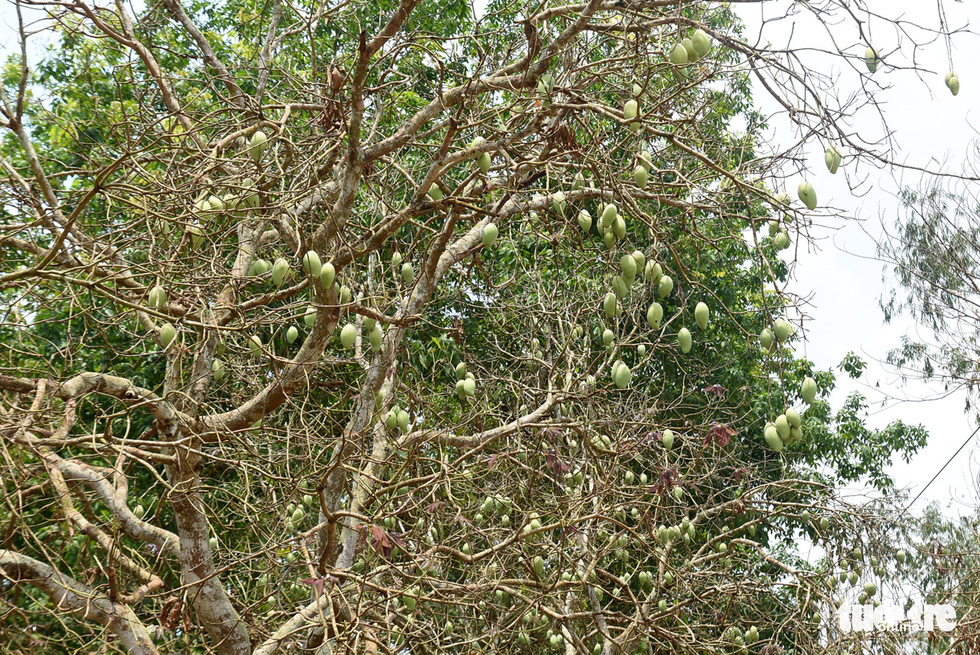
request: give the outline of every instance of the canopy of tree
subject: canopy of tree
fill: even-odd
[[[839,574],[870,584],[896,572],[889,505],[851,506],[839,487],[862,479],[888,491],[887,465],[924,445],[924,430],[899,423],[871,431],[859,395],[835,412],[824,399],[836,378],[793,353],[802,328],[787,286],[794,245],[808,239],[818,192],[792,166],[793,153],[772,156],[760,146],[766,119],[752,108],[750,74],[788,108],[805,138],[826,144],[830,170],[876,153],[847,132],[844,108],[825,105],[829,84],[796,60],[747,42],[729,3],[648,0],[522,3],[494,0],[479,12],[460,0],[316,2],[154,2],[135,15],[129,4],[48,3],[58,43],[37,63],[15,54],[2,69],[0,183],[0,586],[3,635],[11,652],[378,653],[636,653],[839,652],[849,638],[832,623]],[[833,48],[845,70],[872,86],[886,64],[864,36]],[[796,3],[830,24],[860,20],[846,2]],[[863,364],[852,356],[840,370],[860,376]]]

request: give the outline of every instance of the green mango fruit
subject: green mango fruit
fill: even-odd
[[[821,517],[820,521],[819,522],[820,527],[823,531],[828,529],[830,525],[829,520],[825,517]]]
[[[406,285],[412,285],[415,279],[415,274],[414,269],[411,263],[407,262],[402,265],[401,274],[403,280]]]
[[[625,120],[630,120],[635,119],[638,115],[639,110],[638,103],[636,99],[630,99],[625,103],[623,112]]]
[[[624,299],[628,293],[628,288],[626,282],[622,276],[617,275],[613,278],[612,285],[614,294],[620,299]]]
[[[703,302],[699,302],[696,306],[694,314],[696,322],[702,330],[706,329],[709,318],[709,310],[707,305]]]
[[[647,313],[647,319],[648,323],[652,329],[656,330],[660,328],[663,317],[663,307],[658,303],[654,302],[649,306]]]
[[[827,149],[825,153],[825,163],[828,169],[831,174],[836,174],[842,160],[842,157],[840,151],[837,146],[832,144]]]
[[[607,319],[611,319],[615,317],[616,313],[617,297],[615,293],[609,292],[604,296],[603,303],[603,309]]]
[[[475,395],[476,386],[474,380],[469,378],[463,380],[462,390],[463,389],[464,394],[471,397]]]
[[[249,157],[257,164],[261,159],[268,145],[268,138],[262,130],[256,130],[251,137],[248,148]]]
[[[672,64],[676,66],[686,66],[689,62],[689,57],[688,52],[684,45],[678,42],[672,49],[669,55],[669,59]]]
[[[817,205],[817,199],[815,191],[812,185],[807,181],[803,181],[798,188],[798,195],[800,199],[809,210],[814,210]]]
[[[397,250],[392,253],[390,261],[392,268],[397,269],[402,262],[402,255]]]
[[[696,53],[699,58],[703,57],[709,53],[712,47],[710,38],[705,31],[701,29],[697,29],[692,36],[691,39]]]
[[[870,46],[866,48],[865,55],[865,63],[870,73],[875,73],[881,58],[875,49]]]
[[[176,329],[171,323],[165,322],[160,329],[160,334],[159,338],[162,346],[165,349],[173,342],[176,337]]]
[[[302,266],[305,273],[316,278],[320,276],[322,267],[319,255],[315,251],[311,250],[304,255],[302,262]]]
[[[567,205],[565,196],[563,192],[558,191],[551,195],[552,209],[558,214],[563,216]]]
[[[780,414],[775,420],[774,424],[781,439],[785,442],[789,436],[791,427],[785,414]]]
[[[375,324],[369,333],[370,345],[375,352],[380,351],[382,345],[383,335],[383,331],[379,325]]]
[[[149,293],[149,306],[154,309],[159,309],[165,307],[168,301],[168,297],[166,292],[160,285],[152,287]]]
[[[441,201],[445,197],[441,189],[437,183],[432,183],[428,191],[428,195],[432,201],[437,202]]]
[[[354,346],[357,333],[357,328],[352,324],[347,324],[342,329],[340,335],[341,344],[344,348],[349,350]]]
[[[625,220],[622,215],[618,215],[614,221],[611,229],[613,233],[617,239],[624,239],[626,236],[626,225]]]
[[[460,362],[455,368],[455,372],[458,380],[462,380],[466,378],[467,374],[466,370],[466,366],[464,362]]]
[[[539,579],[544,579],[544,560],[540,555],[535,557],[532,564],[534,572]]]
[[[662,438],[664,448],[668,450],[672,449],[674,443],[675,437],[674,433],[670,430],[664,430]]]
[[[900,550],[896,552],[896,559],[899,564],[905,564],[907,557],[905,550]]]
[[[801,418],[799,414],[794,409],[790,408],[785,411],[785,416],[788,422],[791,427],[801,427]]]
[[[572,190],[582,190],[585,186],[585,178],[582,172],[577,172],[574,177],[571,186]]]
[[[498,227],[493,223],[489,223],[482,228],[481,238],[482,242],[485,247],[489,247],[493,245],[498,235]]]
[[[215,380],[218,381],[222,380],[225,374],[225,366],[223,361],[219,359],[214,359],[212,363],[212,372]]]
[[[616,236],[611,230],[603,233],[603,242],[607,249],[611,251],[615,248],[617,240]]]
[[[478,156],[477,160],[477,164],[480,171],[484,174],[488,173],[492,165],[492,159],[490,153],[484,152]]]
[[[304,315],[304,322],[307,327],[313,327],[315,323],[317,314],[315,307],[309,307]]]
[[[957,96],[960,89],[960,82],[957,75],[956,77],[955,75],[949,80],[948,87],[951,92],[953,96]]]
[[[592,223],[592,219],[590,213],[584,209],[579,212],[577,217],[578,223],[580,227],[584,232],[588,232],[590,230]]]
[[[687,53],[688,61],[693,62],[698,59],[698,55],[696,50],[694,46],[693,40],[689,38],[685,38],[681,40],[681,44],[685,49]]]
[[[682,353],[686,354],[691,351],[692,343],[692,336],[689,330],[685,327],[682,327],[678,333],[678,342]]]
[[[620,264],[622,272],[622,276],[627,285],[632,285],[635,280],[637,272],[637,262],[632,254],[628,254],[621,257]]]
[[[760,343],[764,349],[769,350],[773,344],[775,339],[775,336],[772,331],[768,328],[764,328],[760,335]]]
[[[319,276],[321,288],[327,293],[333,287],[336,277],[336,272],[335,268],[331,262],[326,262],[322,264]]]
[[[788,322],[782,319],[776,319],[773,326],[773,332],[777,339],[783,341],[789,338],[793,333],[793,328]]]
[[[285,259],[280,257],[275,262],[272,269],[272,281],[276,286],[280,286],[287,275],[289,271],[289,264]]]
[[[664,298],[668,296],[673,289],[673,282],[672,278],[668,275],[663,275],[660,280],[658,286],[658,293],[659,297]]]
[[[812,404],[815,400],[817,389],[816,381],[813,378],[808,376],[804,380],[801,386],[801,398],[808,404]]]
[[[635,250],[631,255],[635,262],[637,272],[643,271],[645,270],[646,258],[643,252],[639,250]]]
[[[606,328],[602,334],[602,339],[603,343],[607,348],[611,346],[613,342],[615,335],[610,329]]]
[[[339,302],[342,304],[347,304],[351,302],[351,291],[349,287],[345,285],[340,287],[338,294]]]
[[[299,336],[299,331],[295,326],[291,326],[287,329],[286,336],[286,340],[289,345],[293,344]]]
[[[637,348],[637,352],[640,357],[644,356],[646,352],[646,347],[644,344],[640,344]]]
[[[620,389],[625,389],[629,384],[631,377],[631,371],[628,365],[622,362],[614,374],[614,381]]]
[[[767,443],[774,451],[779,452],[782,450],[784,445],[775,427],[773,426],[768,426],[764,432],[764,436]]]
[[[604,206],[601,216],[601,224],[604,229],[609,229],[613,224],[618,214],[618,207],[614,204],[610,203]]]
[[[257,357],[262,354],[262,346],[263,346],[261,338],[259,335],[252,335],[249,339],[248,343],[249,349],[252,355]]]
[[[777,249],[782,250],[788,249],[791,245],[791,241],[787,231],[781,228],[774,238],[773,243]]]
[[[191,225],[186,230],[189,237],[189,243],[192,250],[197,250],[202,244],[205,238],[205,235],[201,227],[195,225]]]
[[[409,429],[410,417],[407,411],[401,409],[397,414],[397,422],[399,429],[402,433],[407,433]]]

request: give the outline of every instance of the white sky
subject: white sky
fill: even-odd
[[[964,413],[965,394],[957,393],[940,400],[915,401],[944,395],[941,386],[916,383],[903,386],[899,377],[880,363],[905,333],[915,339],[932,337],[906,318],[885,326],[878,301],[884,290],[883,274],[887,269],[875,257],[876,246],[870,235],[879,235],[882,220],[889,227],[899,215],[895,195],[903,184],[915,187],[920,179],[917,173],[896,173],[846,161],[835,177],[823,164],[823,146],[815,143],[807,150],[807,177],[817,191],[820,206],[830,206],[862,221],[820,220],[829,227],[814,234],[822,239],[818,252],[799,251],[793,290],[812,301],[806,312],[812,319],[800,350],[820,368],[836,367],[847,353],[853,350],[870,363],[862,380],[839,379],[840,388],[831,398],[837,408],[850,391],[860,391],[868,397],[872,410],[871,425],[881,427],[896,419],[925,426],[931,432],[928,447],[907,464],[900,461],[890,470],[898,486],[910,488],[914,498],[976,428],[976,422]],[[878,51],[887,57],[872,79],[886,88],[873,91],[894,133],[895,159],[913,165],[935,168],[943,161],[945,171],[957,172],[973,146],[975,114],[970,108],[979,106],[980,90],[970,70],[980,57],[980,40],[964,33],[952,38],[952,66],[962,81],[959,96],[953,97],[943,83],[950,65],[943,39],[927,45],[914,55],[919,66],[934,72],[920,77],[908,70],[897,70],[912,63],[911,43],[882,22],[871,22],[869,32]],[[967,511],[977,503],[978,449],[972,441],[923,495],[914,508],[920,509],[926,501],[952,502],[952,512]],[[762,28],[761,43],[771,42],[774,48],[784,47],[791,34],[793,47],[828,43],[827,37],[810,13],[802,9],[795,15]],[[901,16],[910,23],[938,27],[937,4],[908,0],[870,0],[867,6],[884,15]],[[864,93],[859,80],[867,71],[859,61],[860,74],[839,58],[806,53],[804,59],[829,74],[837,73],[838,97]],[[763,18],[784,16],[791,2],[772,1],[759,5],[735,5],[746,22],[748,40],[759,33]],[[849,53],[862,57],[866,45],[859,42],[857,32],[840,22],[834,29],[835,40]],[[770,121],[774,143],[789,147],[799,136],[782,113]],[[968,24],[970,3],[945,2],[948,25],[954,29]],[[851,123],[859,134],[881,134],[880,117],[867,111]],[[756,103],[768,115],[781,109],[757,83],[755,91]],[[795,187],[804,176],[797,176],[787,190],[795,197]],[[858,188],[856,194],[849,189],[846,179]],[[911,399],[896,404],[895,398]]]
[[[909,463],[899,462],[890,470],[899,485],[918,493],[974,429],[976,423],[963,413],[964,396],[958,393],[941,400],[894,402],[891,398],[931,398],[943,391],[921,383],[902,386],[896,375],[877,363],[907,333],[918,339],[914,323],[906,319],[886,326],[877,303],[883,288],[883,264],[874,260],[875,244],[864,230],[877,235],[881,217],[890,225],[898,215],[894,196],[901,184],[917,185],[919,176],[906,174],[899,184],[892,173],[865,165],[856,169],[848,159],[835,177],[823,165],[823,147],[815,142],[808,152],[806,176],[817,190],[819,203],[865,221],[863,227],[853,220],[820,220],[829,227],[813,233],[821,239],[819,253],[799,250],[793,290],[811,300],[806,338],[799,350],[821,369],[836,367],[848,351],[858,352],[871,365],[861,381],[840,378],[840,389],[832,396],[833,405],[839,408],[846,394],[855,390],[865,393],[872,405],[871,425],[880,427],[895,419],[926,426],[930,433],[929,446]],[[935,41],[914,54],[918,64],[935,74],[922,76],[901,68],[909,65],[913,55],[910,40],[881,21],[866,26],[876,47],[887,58],[871,80],[888,88],[875,90],[899,148],[895,158],[912,164],[935,167],[941,161],[947,171],[957,171],[974,144],[976,115],[969,110],[980,102],[980,86],[969,71],[980,58],[980,40],[965,32],[952,38],[952,63],[961,80],[961,92],[954,99],[942,82],[950,65],[944,40]],[[749,40],[760,31],[763,18],[783,17],[791,6],[797,13],[765,27],[759,42],[782,48],[791,34],[793,47],[828,43],[827,37],[801,2],[769,0],[762,4],[735,4],[746,23]],[[930,500],[953,503],[953,511],[968,511],[977,501],[978,448],[971,442],[924,495],[915,508]],[[938,26],[937,5],[916,0],[869,0],[867,4],[882,15],[901,16],[911,24]],[[803,62],[827,73],[839,72],[837,87],[842,97],[848,92],[861,93],[861,75],[840,59],[807,52]],[[17,48],[13,4],[0,0],[0,58]],[[843,21],[835,27],[834,38],[851,54],[862,56],[865,46],[858,42],[857,33]],[[799,137],[783,116],[775,116],[770,122],[773,144],[788,146]],[[946,2],[948,25],[954,29],[968,24],[971,3]],[[881,124],[877,115],[867,111],[851,124],[862,134],[880,134]],[[757,83],[755,93],[757,105],[768,115],[781,110]],[[787,189],[795,199],[795,188],[802,176],[791,178]],[[858,196],[848,188],[847,179],[858,188]]]

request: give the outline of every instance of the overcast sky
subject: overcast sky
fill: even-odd
[[[899,462],[891,471],[899,485],[919,492],[975,428],[975,422],[963,412],[965,396],[958,393],[940,400],[895,402],[894,398],[922,399],[941,395],[943,390],[919,383],[902,386],[895,373],[878,364],[904,334],[926,339],[908,319],[885,326],[878,302],[884,288],[882,263],[876,260],[873,236],[878,234],[881,219],[890,225],[898,217],[895,194],[903,184],[918,185],[919,176],[846,163],[835,177],[823,165],[823,147],[815,142],[808,154],[806,176],[817,191],[820,205],[836,208],[849,219],[819,220],[824,227],[813,232],[820,239],[819,251],[811,251],[801,242],[792,290],[810,300],[806,338],[799,350],[821,368],[836,367],[847,353],[854,350],[871,364],[861,381],[842,380],[832,403],[839,408],[847,392],[860,391],[872,402],[871,424],[880,427],[895,419],[922,424],[931,432],[929,446],[909,463]],[[884,63],[862,89],[863,65],[856,71],[839,57],[822,56],[814,51],[804,53],[804,63],[839,77],[835,85],[840,98],[873,90],[895,135],[896,159],[920,166],[957,171],[974,145],[976,115],[970,108],[980,106],[980,86],[970,72],[971,64],[980,60],[980,40],[966,33],[953,36],[950,53],[963,87],[954,99],[942,81],[950,65],[945,41],[939,39],[914,52],[910,38],[881,21],[864,26],[879,51],[885,55]],[[818,45],[826,49],[828,36],[801,2],[770,0],[760,4],[736,4],[750,41],[761,32],[760,43],[796,47]],[[972,508],[977,498],[978,448],[972,442],[928,489],[916,507],[929,500],[952,501],[954,511]],[[916,0],[869,0],[868,5],[882,15],[901,16],[911,25],[938,26],[937,5]],[[758,83],[754,96],[764,112],[773,115],[771,140],[776,145],[790,146],[799,136]],[[17,48],[13,4],[0,0],[0,57]],[[865,51],[854,28],[843,21],[834,27],[834,39],[857,57]],[[966,26],[973,3],[946,2],[948,25],[954,29]],[[872,137],[882,132],[880,118],[872,112],[863,112],[853,122],[857,132]],[[906,69],[914,57],[919,66],[933,72],[920,76]],[[801,177],[791,177],[786,190],[793,195]],[[911,39],[926,41],[930,36],[912,29]],[[785,18],[764,24],[763,20],[781,16]]]
[[[929,446],[909,463],[898,462],[891,471],[898,485],[919,492],[977,427],[974,420],[964,412],[965,394],[959,393],[937,400],[918,400],[945,395],[941,386],[917,383],[904,386],[896,373],[879,363],[904,335],[929,340],[933,336],[905,318],[885,326],[878,302],[891,271],[876,259],[876,238],[883,223],[890,227],[899,216],[895,194],[903,185],[918,186],[920,174],[846,164],[833,176],[823,164],[823,147],[815,142],[807,153],[808,180],[815,186],[820,204],[840,210],[849,220],[819,220],[828,227],[814,232],[820,238],[819,251],[799,249],[793,290],[811,301],[805,312],[812,318],[800,350],[821,368],[836,367],[847,353],[854,350],[870,363],[866,375],[856,382],[840,378],[840,389],[831,399],[838,408],[848,392],[861,391],[872,404],[871,424],[879,427],[897,419],[926,426],[930,433]],[[969,34],[956,34],[951,40],[952,65],[961,80],[961,92],[954,98],[943,83],[950,65],[945,41],[933,41],[914,53],[909,35],[901,35],[881,20],[865,26],[876,48],[887,55],[884,63],[866,84],[882,107],[890,128],[894,131],[895,159],[911,165],[958,172],[974,146],[976,114],[980,92],[970,69],[980,58],[980,40]],[[761,32],[760,43],[775,47],[827,45],[829,37],[802,3],[771,1],[760,4],[735,4],[746,23],[748,40]],[[928,501],[951,502],[953,511],[968,511],[977,503],[977,448],[972,441],[923,495],[916,508]],[[840,58],[805,52],[803,61],[834,77],[838,97],[867,93],[861,83],[868,70],[861,65],[858,72]],[[939,26],[936,4],[910,0],[871,0],[866,4],[882,15],[900,16],[911,25]],[[786,147],[800,137],[762,87],[756,84],[756,103],[771,116],[771,140]],[[856,30],[842,21],[834,25],[834,38],[847,52],[861,57],[865,49]],[[976,3],[946,2],[947,24],[954,29],[968,25],[969,11]],[[852,123],[860,135],[882,134],[880,116],[870,111],[861,113]],[[919,75],[908,69],[913,60],[932,73]],[[911,37],[920,41],[934,40],[929,34],[912,30]],[[801,176],[791,179],[788,190],[793,195]],[[776,21],[793,5],[798,12]],[[896,404],[894,397],[911,399]]]

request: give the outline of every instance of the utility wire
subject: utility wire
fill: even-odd
[[[980,426],[978,426],[971,435],[969,435],[965,441],[925,486],[906,508],[905,512],[907,512],[937,478],[963,449],[969,442],[980,430]]]

